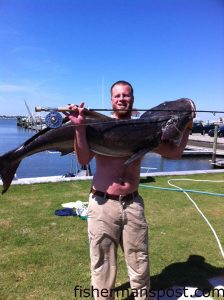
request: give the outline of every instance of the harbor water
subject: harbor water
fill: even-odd
[[[69,173],[76,174],[80,167],[76,160],[75,154],[70,154],[63,156],[58,153],[50,153],[47,151],[32,155],[22,160],[20,165],[17,170],[16,174],[17,178],[41,177],[44,176],[68,175]],[[204,170],[213,169],[209,161],[211,158],[207,156],[203,157],[196,156],[194,157],[184,157],[180,160],[175,160],[165,159],[154,153],[148,153],[142,161],[142,168],[141,172],[148,172],[174,171],[197,170]],[[0,156],[9,151],[16,148],[36,133],[35,131],[22,128],[16,125],[16,119],[0,119]],[[93,174],[95,169],[95,163],[93,159],[90,165]]]

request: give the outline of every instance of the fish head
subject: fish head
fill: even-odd
[[[166,142],[171,142],[177,145],[179,145],[181,141],[183,134],[184,130],[186,126],[189,122],[190,121],[189,116],[185,116],[181,117],[177,116],[172,116],[167,122],[162,129],[162,132],[161,141]]]
[[[160,124],[162,124],[162,131],[161,140],[171,142],[177,145],[179,145],[182,138],[183,133],[189,122],[196,116],[195,111],[196,111],[196,107],[194,103],[191,99],[186,98],[183,98],[172,101],[168,101],[164,102],[157,106],[145,112],[140,118],[152,118],[159,122],[164,121]]]
[[[162,133],[161,140],[164,141],[168,141],[178,145],[180,144],[184,131],[189,123],[196,115],[195,111],[196,107],[194,103],[191,99],[187,99],[183,98],[185,99],[180,99],[176,101],[176,103],[170,103],[172,108],[174,104],[175,110],[176,111],[171,112],[169,120],[164,125],[162,129]]]

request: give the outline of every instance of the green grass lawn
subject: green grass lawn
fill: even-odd
[[[55,210],[61,208],[62,203],[80,200],[87,201],[90,187],[90,181],[74,181],[70,182],[12,186],[8,192],[0,197],[0,240],[1,244],[0,259],[0,299],[83,299],[74,295],[74,287],[78,285],[87,289],[90,285],[89,256],[87,230],[87,222],[77,217],[60,217],[54,215]],[[150,228],[149,234],[152,284],[154,289],[162,289],[174,285],[183,285],[209,288],[208,279],[224,273],[224,262],[216,241],[210,229],[192,204],[182,192],[166,191],[140,187],[139,191],[145,200],[145,212]],[[214,227],[222,245],[224,246],[224,197],[212,196],[190,193],[192,197]],[[224,183],[187,182],[175,182],[183,188],[207,191],[224,194]],[[121,250],[119,250],[118,261],[118,270],[116,286],[121,287],[129,283],[125,264]],[[154,177],[152,182],[150,179],[142,179],[142,183],[156,186],[169,187],[167,183],[168,177]],[[224,180],[223,174],[198,175],[184,176],[185,178],[219,180]]]

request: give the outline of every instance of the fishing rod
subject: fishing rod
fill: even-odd
[[[130,109],[115,109],[97,108],[84,108],[87,110],[91,112],[95,112],[102,111],[102,112],[106,111],[110,112],[123,111],[131,111],[135,112],[144,111],[160,111],[184,112],[192,112],[189,110],[184,110],[166,109],[153,109],[155,108],[149,109],[134,109],[136,108]],[[36,106],[35,109],[36,112],[40,112],[43,111],[48,112],[52,111],[61,112],[74,112],[74,110],[72,109],[68,109],[68,107],[44,107]],[[224,114],[224,111],[210,110],[195,110],[194,112],[206,113],[219,114]]]
[[[45,122],[48,128],[57,128],[61,126],[65,121],[60,113],[61,112],[65,113],[65,115],[67,115],[66,113],[70,112],[74,112],[74,110],[67,107],[46,107],[36,106],[35,109],[36,112],[42,112],[40,111],[50,112],[46,115],[45,120]],[[186,110],[164,109],[134,109],[111,109],[104,109],[96,108],[92,109],[88,108],[84,108],[84,113],[85,113],[90,116],[97,118],[99,117],[101,121],[109,122],[108,120],[108,116],[99,113],[99,111],[108,111],[112,112],[121,111],[131,111],[137,113],[140,111],[163,111],[175,113],[176,112],[188,113],[192,113],[192,111],[190,110]],[[214,115],[217,113],[224,113],[224,111],[219,111],[199,110],[194,111],[196,112],[213,113]]]

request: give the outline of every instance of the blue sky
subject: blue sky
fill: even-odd
[[[224,0],[218,0],[34,0],[0,0],[0,115],[4,114],[8,115],[27,114],[24,98],[33,112],[35,106],[63,106],[69,103],[78,103],[83,100],[89,108],[110,108],[110,97],[109,90],[112,83],[121,79],[129,81],[133,84],[135,91],[135,108],[150,108],[166,100],[172,100],[183,97],[193,98],[199,110],[224,110]],[[213,114],[198,114],[198,118],[214,120]]]

